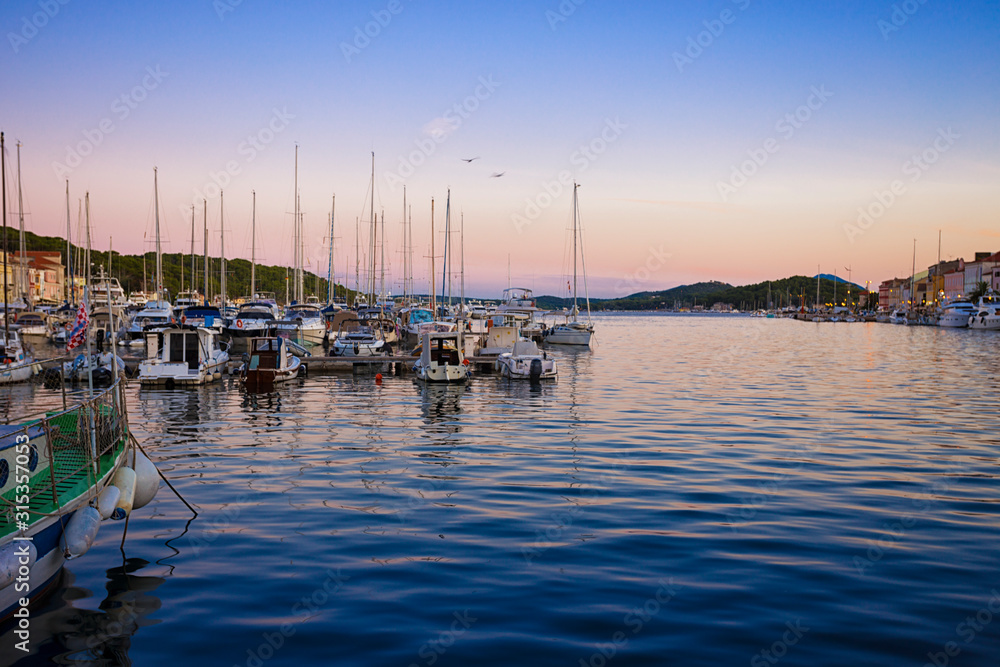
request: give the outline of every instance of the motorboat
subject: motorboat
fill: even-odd
[[[174,301],[175,315],[178,319],[182,315],[184,310],[190,307],[198,306],[204,303],[204,300],[198,292],[192,291],[183,291],[178,293]]]
[[[971,315],[968,324],[970,329],[995,330],[1000,329],[1000,297],[991,290],[979,299],[977,311]]]
[[[426,382],[454,383],[467,381],[471,375],[468,361],[462,352],[463,344],[461,331],[447,333],[424,333],[421,338],[420,349],[420,355],[413,367],[413,371],[417,379]]]
[[[275,334],[296,340],[306,345],[322,345],[326,338],[327,331],[325,318],[319,307],[313,304],[293,304],[286,309],[284,319],[273,322],[271,327]]]
[[[226,324],[226,320],[219,308],[211,305],[192,305],[184,309],[179,319],[182,324],[198,327],[202,327],[213,330],[218,334],[222,334]]]
[[[357,314],[358,319],[365,323],[378,320],[386,343],[398,347],[399,337],[396,324],[391,318],[387,316],[383,310],[375,308],[361,309]]]
[[[890,315],[889,322],[895,324],[899,324],[908,325],[909,323],[908,317],[906,311],[902,309],[895,309]]]
[[[58,388],[64,383],[88,383],[92,381],[95,387],[107,387],[113,384],[118,372],[126,371],[127,367],[123,359],[111,352],[88,354],[77,354],[73,360],[65,362],[59,367],[47,369],[41,373],[44,385],[49,388]]]
[[[399,313],[402,331],[406,344],[412,346],[420,343],[423,333],[445,333],[455,331],[458,323],[441,321],[435,319],[433,311],[429,308],[416,306],[401,309]]]
[[[223,332],[232,342],[235,349],[248,349],[248,342],[251,338],[268,336],[273,323],[279,319],[277,305],[267,301],[258,300],[243,303],[232,320],[223,328]]]
[[[953,328],[964,328],[969,326],[969,321],[973,314],[977,311],[977,307],[970,300],[964,299],[958,299],[947,303],[942,306],[942,311],[938,318],[937,326]]]
[[[515,342],[511,352],[501,353],[495,362],[496,371],[504,378],[529,380],[535,382],[545,379],[555,379],[557,375],[557,366],[555,360],[548,358],[547,353],[541,352],[534,341],[521,339]]]
[[[26,381],[38,373],[38,367],[31,353],[26,350],[16,330],[8,328],[6,332],[0,332],[0,385]]]
[[[49,337],[49,327],[46,321],[47,314],[40,311],[27,311],[19,314],[16,318],[16,323],[21,337],[27,342],[34,343],[46,341]]]
[[[272,390],[275,385],[295,378],[304,373],[306,368],[299,357],[294,355],[288,340],[278,337],[250,338],[246,360],[240,370],[240,378],[249,392],[267,392]]]
[[[144,307],[133,317],[131,325],[128,327],[126,335],[128,339],[133,340],[145,339],[147,332],[161,330],[173,325],[175,321],[171,304],[165,300],[149,300]]]
[[[139,379],[141,385],[163,385],[168,389],[181,385],[198,385],[220,379],[227,368],[229,357],[228,351],[220,344],[217,332],[207,328],[183,325],[171,327],[160,332],[147,333],[147,350],[156,351],[139,364]]]
[[[516,319],[522,336],[538,341],[543,339],[545,332],[545,325],[539,320],[542,310],[537,307],[532,289],[514,287],[503,290],[502,303],[497,307],[496,314]]]
[[[387,356],[392,354],[392,347],[385,341],[380,319],[361,321],[354,312],[344,311],[336,316],[335,321],[337,332],[330,345],[330,352],[332,356],[343,357],[358,357]]]

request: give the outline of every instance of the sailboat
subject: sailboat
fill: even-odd
[[[585,292],[586,292],[586,271],[579,225],[578,184],[574,182],[573,201],[573,308],[567,317],[567,321],[563,324],[556,325],[546,331],[544,339],[546,343],[556,344],[589,346],[594,330],[590,317],[589,293],[586,298],[587,316],[587,322],[579,322],[578,317],[579,313],[577,288],[578,284],[577,261],[579,256],[583,267]]]
[[[10,309],[8,304],[9,298],[7,259],[9,255],[7,251],[7,216],[5,150],[3,140],[3,133],[0,131],[0,172],[2,172],[0,187],[3,191],[2,199],[4,258],[3,268],[4,274],[4,324],[3,337],[0,341],[0,384],[6,384],[28,380],[35,374],[36,368],[32,355],[25,350],[17,331],[10,328]]]

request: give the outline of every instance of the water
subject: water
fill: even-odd
[[[120,524],[106,525],[90,554],[69,564],[63,587],[34,618],[34,655],[16,664],[188,665],[691,665],[996,664],[1000,653],[1000,544],[998,339],[992,333],[872,324],[819,324],[750,318],[609,315],[598,318],[598,343],[592,351],[557,351],[561,379],[538,389],[479,376],[467,387],[424,387],[407,378],[333,375],[307,377],[271,396],[248,397],[235,384],[169,392],[130,388],[131,425],[158,466],[201,513],[195,520],[166,488],[130,522],[123,557]],[[13,662],[10,634],[1,637],[2,663]]]

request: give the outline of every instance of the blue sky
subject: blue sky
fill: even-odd
[[[269,264],[290,262],[294,144],[300,145],[300,187],[311,261],[324,272],[331,196],[337,194],[337,272],[354,263],[354,218],[365,220],[371,152],[376,152],[376,209],[387,211],[387,254],[397,281],[401,270],[402,182],[413,210],[416,281],[427,280],[431,196],[437,203],[438,253],[446,192],[451,187],[453,209],[465,213],[467,282],[476,293],[491,297],[506,285],[508,255],[514,280],[550,294],[565,285],[572,178],[579,180],[591,292],[602,297],[710,279],[739,283],[853,267],[855,281],[879,281],[909,271],[912,239],[918,239],[918,266],[935,261],[939,229],[945,258],[1000,248],[1000,147],[996,120],[1000,111],[1000,8],[997,3],[787,2],[515,2],[475,5],[454,2],[270,3],[260,2],[86,3],[6,2],[0,11],[5,43],[0,49],[6,93],[0,104],[0,123],[10,143],[21,140],[29,229],[48,235],[65,230],[65,178],[74,202],[90,191],[95,238],[114,236],[115,249],[138,252],[152,235],[152,168],[158,166],[166,248],[174,252],[188,248],[191,202],[207,195],[211,229],[220,228],[215,181],[225,182],[227,254],[249,257],[250,190],[257,191],[259,252]],[[903,193],[862,229],[858,208],[875,211],[897,180]],[[924,169],[906,171],[911,158],[927,151],[935,160]],[[728,194],[720,193],[740,169],[751,174]],[[80,147],[91,150],[70,168],[68,158]],[[793,125],[781,120],[797,112],[808,118]],[[764,154],[763,165],[744,164]],[[354,41],[366,29],[375,36]]]

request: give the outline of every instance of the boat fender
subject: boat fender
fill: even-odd
[[[101,518],[100,514],[96,508],[89,506],[85,506],[75,512],[68,522],[60,539],[60,547],[66,560],[70,560],[84,555],[94,543],[100,526]]]
[[[13,583],[19,575],[27,575],[37,559],[37,550],[33,542],[24,540],[9,543],[0,548],[0,591]]]
[[[134,457],[130,456],[127,461],[135,472],[136,476],[135,492],[132,507],[136,509],[146,506],[156,496],[159,486],[159,477],[155,464],[136,448]]]
[[[133,510],[137,477],[135,470],[127,466],[122,466],[116,472],[111,483],[121,491],[121,496],[117,502],[115,510],[112,515],[112,519],[118,520],[123,519]]]
[[[97,508],[103,521],[112,517],[116,509],[121,496],[121,490],[112,484],[105,487],[97,497]]]

